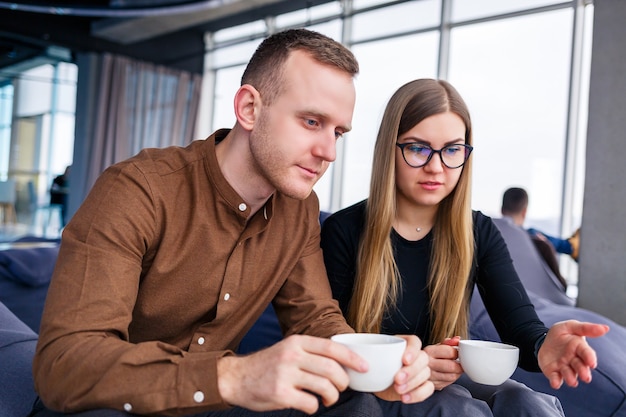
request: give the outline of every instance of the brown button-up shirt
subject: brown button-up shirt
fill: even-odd
[[[217,389],[217,360],[233,351],[268,304],[273,302],[285,334],[302,333],[324,337],[339,333],[351,332],[330,292],[320,247],[319,206],[314,192],[304,202],[275,193],[265,206],[249,219],[250,209],[223,177],[215,156],[215,144],[228,133],[222,129],[206,140],[196,141],[185,148],[147,149],[130,159],[112,166],[103,173],[63,233],[61,247],[46,302],[34,364],[35,387],[47,407],[66,412],[109,407],[138,414],[180,415],[227,407]]]

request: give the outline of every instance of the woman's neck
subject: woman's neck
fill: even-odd
[[[405,205],[398,203],[396,210],[396,215],[394,219],[393,226],[397,233],[405,239],[414,241],[419,240],[428,234],[434,225],[438,206],[426,207],[418,207],[414,205]]]

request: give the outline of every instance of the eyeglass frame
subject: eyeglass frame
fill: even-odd
[[[435,153],[439,154],[440,160],[444,166],[450,169],[457,169],[462,167],[467,161],[473,150],[473,146],[464,143],[460,144],[450,144],[445,146],[438,150],[436,150],[430,146],[426,144],[421,144],[417,142],[412,142],[400,143],[396,142],[396,146],[401,149],[402,156],[406,164],[413,168],[420,168],[426,166],[430,162],[432,158]],[[420,145],[431,150],[431,151],[426,160],[423,164],[415,166],[409,163],[407,160],[404,152],[406,147],[412,145],[416,145],[416,144]],[[455,146],[460,146],[465,148],[465,157],[462,164],[458,166],[454,167],[449,166],[444,160],[441,152],[446,149]]]

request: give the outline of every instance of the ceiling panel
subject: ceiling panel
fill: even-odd
[[[168,0],[104,0],[76,1],[67,0],[54,3],[54,7],[43,1],[0,2],[0,69],[14,65],[39,53],[45,54],[49,46],[65,47],[72,52],[110,52],[156,63],[201,72],[204,49],[204,33],[264,18],[269,15],[287,12],[326,3],[332,0],[224,0],[202,1]]]

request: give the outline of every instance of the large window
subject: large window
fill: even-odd
[[[8,166],[10,147],[11,125],[13,101],[13,85],[10,83],[6,83],[0,87],[0,180],[6,180],[8,175]]]
[[[499,216],[502,192],[510,186],[522,186],[530,192],[528,224],[552,233],[564,235],[571,233],[580,223],[584,182],[584,151],[590,38],[593,7],[590,2],[547,0],[427,0],[400,1],[384,0],[343,0],[281,16],[269,17],[264,21],[212,34],[214,42],[207,54],[207,74],[216,81],[212,128],[223,127],[220,123],[232,124],[232,96],[238,85],[238,78],[253,50],[236,54],[238,67],[231,62],[220,64],[219,54],[254,39],[258,42],[272,31],[292,26],[305,26],[319,30],[349,46],[358,58],[362,69],[356,81],[357,98],[352,131],[339,144],[338,159],[315,189],[319,196],[322,210],[334,211],[368,197],[373,148],[379,122],[387,100],[396,89],[409,80],[426,77],[447,79],[461,92],[470,107],[475,133],[473,207],[493,216]]]
[[[369,191],[369,180],[373,156],[373,150],[379,125],[386,103],[395,90],[403,84],[413,79],[425,77],[434,78],[437,72],[437,50],[439,37],[436,31],[355,45],[352,49],[359,62],[361,70],[356,82],[357,98],[353,120],[353,130],[345,136],[344,171],[341,198],[335,206],[327,208],[333,211],[366,198]]]
[[[474,147],[473,206],[491,215],[500,216],[501,194],[510,186],[523,186],[530,195],[529,214],[534,226],[551,233],[558,233],[563,181],[565,145],[566,140],[573,12],[570,8],[551,12],[523,16],[459,27],[451,30],[449,79],[463,95],[470,109],[474,126]]]
[[[64,172],[65,168],[72,163],[74,137],[77,66],[70,63],[61,62],[53,64],[45,64],[23,71],[2,88],[2,100],[0,104],[0,178],[14,178],[17,183],[17,202],[18,218],[27,224],[34,204],[48,201],[48,191],[53,177]],[[35,196],[31,195],[29,183],[34,186]]]

